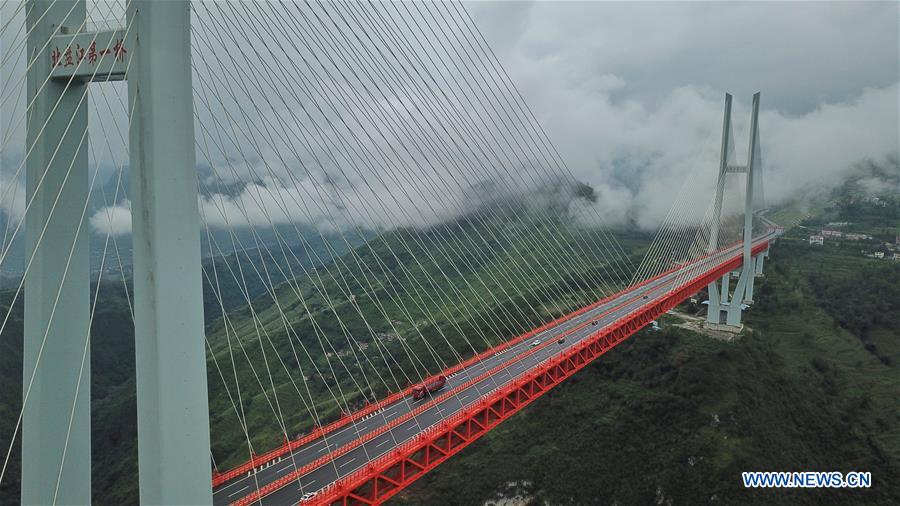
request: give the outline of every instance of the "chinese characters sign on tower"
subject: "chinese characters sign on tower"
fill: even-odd
[[[51,77],[58,79],[74,79],[94,81],[121,80],[124,76],[129,57],[127,39],[121,30],[94,33],[81,33],[73,35],[56,35],[47,48],[51,69]]]

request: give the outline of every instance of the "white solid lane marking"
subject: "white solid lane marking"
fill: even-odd
[[[236,495],[249,488],[249,485],[248,485],[228,495],[230,496],[227,497],[231,497]]]

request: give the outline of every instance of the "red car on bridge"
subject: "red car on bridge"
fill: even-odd
[[[427,395],[425,394],[434,392],[444,387],[446,383],[446,377],[442,375],[425,382],[415,387],[412,391],[412,397],[415,401],[423,398]]]

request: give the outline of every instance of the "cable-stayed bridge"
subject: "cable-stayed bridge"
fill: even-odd
[[[607,351],[695,293],[708,293],[708,326],[738,330],[778,227],[764,218],[758,94],[753,97],[746,160],[736,158],[730,96],[726,96],[718,159],[685,175],[681,189],[659,197],[669,207],[655,234],[640,245],[622,243],[640,235],[632,225],[609,226],[600,195],[568,165],[464,7],[458,3],[251,3],[229,2],[30,0],[2,5],[2,184],[0,200],[5,229],[0,267],[14,282],[4,291],[1,339],[23,341],[22,406],[3,438],[2,484],[14,472],[16,443],[21,436],[21,499],[23,504],[88,504],[91,490],[91,338],[98,309],[118,306],[134,328],[140,499],[146,504],[376,504],[384,501]]]

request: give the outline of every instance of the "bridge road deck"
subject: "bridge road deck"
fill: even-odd
[[[387,453],[425,429],[467,406],[474,404],[491,391],[510,382],[542,362],[581,341],[630,312],[663,296],[670,291],[674,282],[690,272],[692,278],[741,254],[740,245],[736,245],[684,266],[641,286],[627,289],[594,308],[564,321],[504,350],[472,364],[453,375],[438,395],[448,392],[498,366],[508,364],[487,377],[469,386],[374,438],[312,470],[290,484],[262,498],[263,505],[294,504],[303,493],[316,491],[366,465],[369,461]],[[244,497],[257,489],[369,433],[430,401],[428,397],[419,401],[406,397],[388,406],[368,418],[342,428],[295,450],[278,461],[249,476],[244,475],[214,488],[214,505],[225,505]],[[531,343],[536,338],[543,343],[550,342],[524,358],[520,358],[532,349]],[[755,240],[754,245],[770,239],[774,234],[770,233]],[[557,343],[558,336],[570,331],[564,343]],[[597,326],[585,324],[596,319]]]

